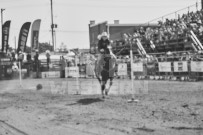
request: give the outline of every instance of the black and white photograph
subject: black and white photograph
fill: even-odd
[[[203,135],[203,0],[0,0],[0,78],[0,135]]]

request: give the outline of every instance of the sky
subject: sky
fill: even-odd
[[[58,49],[64,43],[68,49],[77,48],[89,48],[89,30],[88,25],[90,20],[94,20],[98,23],[108,21],[108,23],[113,23],[115,19],[120,21],[120,24],[135,23],[146,23],[152,20],[153,23],[155,23],[159,20],[167,18],[176,18],[175,14],[176,10],[178,14],[188,13],[188,7],[198,2],[198,9],[202,8],[201,7],[201,0],[53,0],[54,23],[58,25],[58,27],[56,30],[56,45]],[[39,38],[39,42],[51,42],[51,27],[50,29],[51,21],[51,15],[50,0],[0,0],[0,8],[4,8],[3,15],[3,22],[11,20],[10,34],[9,41],[9,45],[13,47],[15,46],[15,40],[17,45],[20,29],[24,22],[32,22],[37,19],[41,19],[41,22]],[[27,46],[30,46],[30,32],[27,43]],[[196,10],[196,6],[192,6],[189,11]],[[162,17],[166,15],[166,17]]]

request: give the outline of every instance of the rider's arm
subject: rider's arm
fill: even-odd
[[[101,45],[101,40],[99,40],[97,47],[98,45],[98,50],[100,53]]]

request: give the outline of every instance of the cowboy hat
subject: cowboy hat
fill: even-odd
[[[101,37],[105,37],[109,38],[109,34],[108,36],[107,32],[103,32],[101,35]]]

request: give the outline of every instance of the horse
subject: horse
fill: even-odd
[[[102,57],[101,61],[96,60],[95,65],[95,69],[96,77],[98,80],[101,86],[101,94],[104,99],[106,94],[106,97],[107,96],[113,83],[114,75],[116,68],[116,58],[115,58],[108,54],[103,54],[103,59]],[[110,83],[108,88],[106,88],[106,83],[107,85],[108,80],[110,80]],[[104,92],[105,91],[105,96]]]

